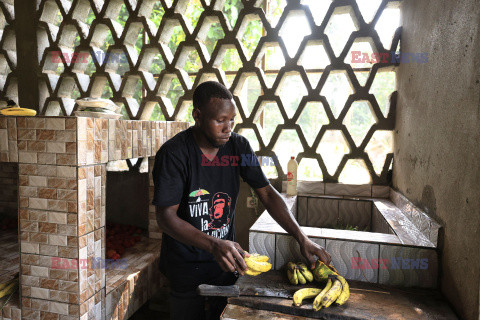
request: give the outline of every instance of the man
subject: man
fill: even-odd
[[[280,195],[271,185],[263,173],[256,157],[247,139],[233,132],[236,109],[232,94],[222,84],[215,82],[204,82],[197,87],[193,96],[193,115],[195,126],[179,133],[164,144],[157,153],[153,173],[155,189],[153,203],[156,207],[158,224],[164,233],[160,260],[161,270],[169,280],[171,289],[171,319],[204,319],[205,300],[194,292],[199,284],[230,285],[236,281],[235,271],[243,275],[247,268],[242,256],[243,251],[239,244],[235,242],[234,217],[240,181],[240,177],[252,187],[272,217],[290,234],[299,242],[302,253],[313,268],[316,256],[326,263],[330,262],[330,255],[320,246],[311,241],[300,229]],[[227,300],[213,297],[210,301],[210,319],[217,319],[225,306]]]

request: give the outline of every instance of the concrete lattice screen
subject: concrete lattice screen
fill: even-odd
[[[17,77],[16,69],[17,63],[16,41],[15,24],[15,14],[13,4],[13,0],[8,1],[1,1],[0,4],[0,107],[6,106],[7,97],[16,101],[18,96]]]
[[[297,160],[312,159],[325,182],[338,182],[340,175],[351,160],[359,161],[372,184],[386,184],[388,171],[393,157],[391,150],[381,151],[380,163],[375,167],[367,149],[375,133],[390,132],[394,128],[395,94],[390,97],[389,107],[381,107],[371,89],[377,75],[385,71],[394,72],[397,64],[390,60],[356,67],[349,62],[351,52],[357,44],[368,44],[372,52],[387,53],[398,49],[401,29],[397,29],[389,47],[384,47],[375,26],[386,9],[399,6],[399,1],[378,0],[376,13],[367,19],[361,5],[362,1],[333,1],[322,15],[313,6],[314,1],[287,1],[285,6],[270,8],[283,1],[234,1],[176,0],[171,2],[148,0],[129,1],[59,0],[38,0],[36,6],[36,37],[38,57],[39,113],[46,115],[72,115],[76,108],[75,98],[89,96],[110,98],[122,107],[126,118],[151,121],[153,113],[162,114],[165,120],[186,120],[191,109],[192,90],[200,83],[207,80],[217,80],[225,84],[234,93],[238,111],[238,119],[235,130],[258,142],[257,156],[275,156],[288,131],[301,149],[296,152]],[[359,141],[346,124],[357,103],[364,103],[372,125],[365,129]],[[329,85],[330,77],[343,76],[347,98],[340,107],[330,105],[331,99],[321,91]],[[337,46],[330,30],[331,20],[343,15],[349,19],[353,32],[347,34],[341,47]],[[326,153],[319,152],[320,144],[329,139],[336,139],[343,149],[332,169],[328,166]],[[325,115],[325,122],[307,135],[308,128],[299,123],[312,105]],[[290,32],[301,19],[311,30],[293,50],[285,40],[285,33]],[[248,107],[242,91],[250,80],[256,83],[261,94]],[[284,96],[293,80],[302,85],[303,93],[291,92],[299,97],[293,106],[288,106]],[[329,62],[323,66],[313,68],[304,61],[318,54],[317,49]],[[273,47],[285,62],[273,69],[268,67],[268,56]],[[251,42],[245,41],[251,23],[260,25],[263,34]],[[265,124],[269,117],[265,112],[269,105],[277,111],[278,121],[268,129]],[[235,23],[225,14],[227,6],[237,5],[239,12]],[[273,157],[278,178],[286,178],[285,165]],[[208,34],[212,28],[221,28],[224,37],[211,40]],[[224,67],[225,59],[236,57],[235,67]],[[273,10],[277,12],[277,21],[267,14]],[[192,17],[191,10],[197,10],[197,16]],[[212,47],[210,41],[218,41]],[[172,45],[176,40],[178,47]]]

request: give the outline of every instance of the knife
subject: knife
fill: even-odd
[[[244,288],[237,285],[223,286],[217,286],[205,284],[200,284],[197,289],[197,293],[201,296],[218,296],[227,297],[250,296],[275,297],[280,298],[292,298],[294,294],[291,294],[289,290],[277,288],[264,288],[260,287],[256,288],[248,287]]]

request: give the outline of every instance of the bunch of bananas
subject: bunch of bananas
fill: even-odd
[[[245,272],[247,275],[256,276],[263,272],[266,272],[270,270],[272,266],[268,261],[270,257],[262,255],[256,254],[248,254],[250,255],[244,257],[245,263],[246,263],[248,268],[246,272]]]
[[[333,303],[340,305],[344,304],[348,299],[350,295],[349,286],[344,277],[340,276],[334,267],[325,265],[322,261],[318,260],[314,271],[314,277],[317,282],[326,282],[324,289],[314,288],[304,288],[296,291],[293,297],[293,302],[295,306],[300,306],[303,300],[309,298],[315,298],[313,304],[313,308],[316,312],[323,307],[327,308]]]
[[[313,274],[312,273],[308,268],[305,263],[301,262],[297,262],[296,264],[290,261],[287,265],[287,275],[290,282],[290,283],[295,285],[298,284],[305,284],[308,282],[312,282],[314,278]]]

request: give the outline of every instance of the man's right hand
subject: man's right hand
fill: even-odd
[[[242,276],[248,268],[244,260],[243,256],[245,253],[239,244],[235,242],[227,240],[215,239],[212,246],[211,252],[223,271],[228,272],[233,272],[238,271]]]

